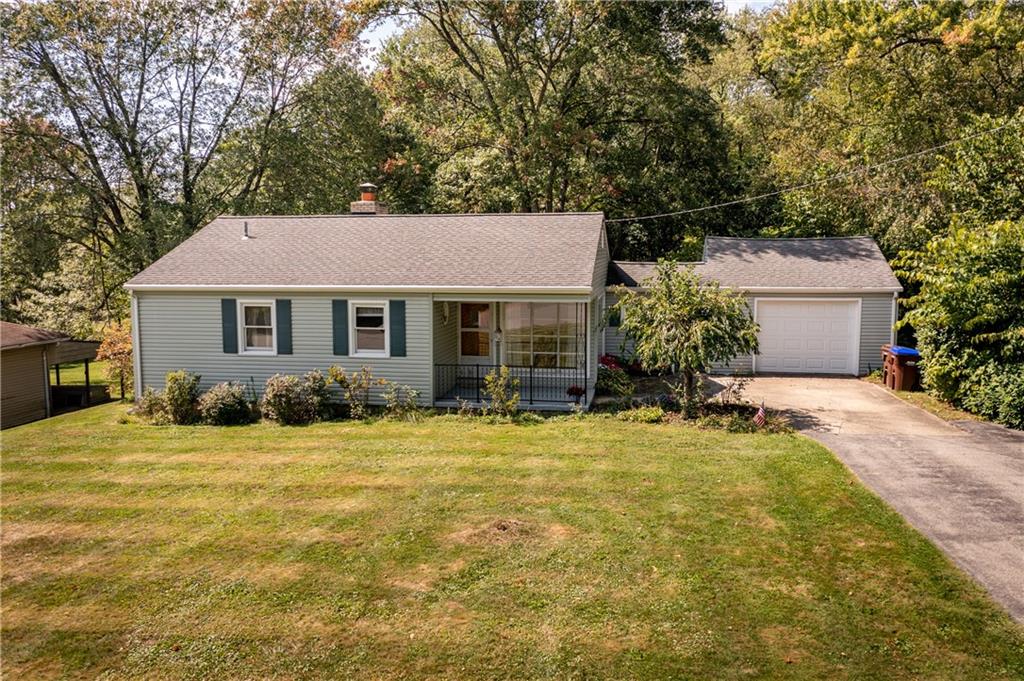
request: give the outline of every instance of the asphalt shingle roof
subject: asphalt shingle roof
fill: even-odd
[[[706,237],[704,260],[693,264],[695,272],[703,279],[715,281],[730,288],[873,289],[901,290],[901,286],[872,237],[755,239],[724,237]],[[635,286],[654,274],[655,263],[617,261],[610,264],[608,283]]]
[[[0,348],[9,349],[60,341],[70,339],[67,335],[54,331],[8,322],[0,322]]]
[[[150,285],[177,286],[367,286],[591,288],[603,224],[602,213],[534,214],[271,216],[217,218],[128,282],[128,287]],[[245,222],[251,238],[242,239]]]

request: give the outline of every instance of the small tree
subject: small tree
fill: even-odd
[[[644,368],[649,370],[675,366],[682,374],[683,413],[692,418],[702,397],[697,390],[697,375],[715,362],[726,362],[740,354],[756,352],[758,328],[742,295],[722,288],[715,282],[701,282],[690,267],[682,267],[674,261],[659,261],[655,275],[638,291],[617,287],[618,302],[615,307],[622,317],[621,330],[633,338],[635,356]]]
[[[125,397],[126,386],[133,386],[133,371],[132,338],[130,328],[127,324],[116,323],[109,326],[105,331],[96,356],[97,360],[103,360],[108,362],[106,370],[108,379],[120,384],[121,398]]]

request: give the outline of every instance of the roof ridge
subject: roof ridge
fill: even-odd
[[[782,241],[810,241],[833,240],[870,239],[874,240],[874,236],[866,235],[838,236],[808,237],[748,237],[726,236],[707,235],[704,239],[731,240],[758,241],[771,241],[775,242]]]
[[[321,214],[287,215],[264,214],[260,215],[236,215],[222,214],[213,219],[288,219],[311,218],[414,218],[437,217],[472,217],[517,216],[542,217],[565,216],[603,216],[603,212],[599,211],[579,212],[509,212],[487,213],[400,213],[378,214]]]

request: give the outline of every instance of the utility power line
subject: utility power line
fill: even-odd
[[[670,212],[626,218],[607,219],[605,223],[633,222],[702,212],[755,201],[779,195],[788,192],[807,188],[856,175],[869,172],[876,169],[893,165],[922,156],[980,137],[986,136],[1017,124],[1023,119],[1014,119],[1002,125],[893,159],[865,166],[852,170],[839,173],[816,180],[757,195],[706,206]]]

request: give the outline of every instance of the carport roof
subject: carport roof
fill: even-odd
[[[704,260],[689,264],[702,279],[717,282],[725,287],[755,291],[761,290],[826,291],[901,291],[902,287],[874,240],[870,236],[833,238],[790,238],[768,239],[721,237],[707,237],[705,241]],[[657,263],[617,261],[609,264],[608,285],[621,284],[634,287],[653,274]]]
[[[0,347],[4,350],[58,342],[70,339],[67,335],[54,331],[8,322],[0,322]]]

